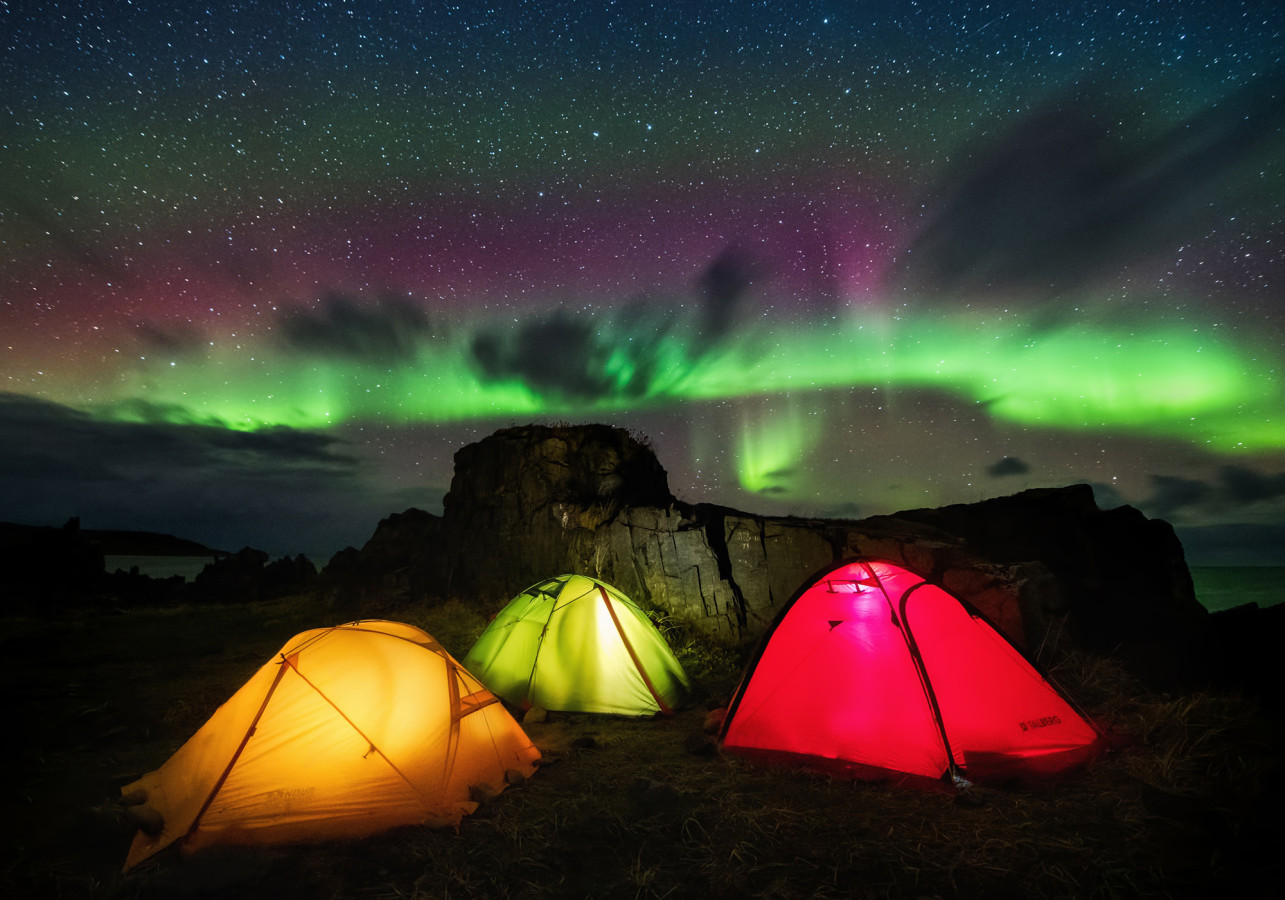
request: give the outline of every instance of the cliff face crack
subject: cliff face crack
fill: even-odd
[[[654,563],[667,581],[682,584],[685,576],[690,574],[696,580],[696,592],[700,602],[700,613],[703,618],[711,618],[719,615],[716,590],[707,591],[701,565],[697,563],[681,566],[684,555],[676,535],[682,531],[689,530],[680,528],[672,530],[657,530],[652,534],[656,553]],[[643,573],[639,573],[641,580],[645,580]],[[665,548],[667,542],[668,553]]]
[[[748,623],[748,611],[747,604],[743,591],[734,578],[731,559],[726,537],[725,514],[713,514],[705,523],[705,533],[706,541],[717,564],[719,577],[730,587],[734,605],[732,611],[737,629],[743,634]]]

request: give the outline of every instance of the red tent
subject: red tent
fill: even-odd
[[[937,779],[947,775],[970,779],[1056,773],[1092,758],[1103,745],[1101,735],[1024,655],[972,607],[903,567],[880,561],[846,561],[812,579],[786,604],[751,661],[729,707],[721,734],[721,746],[736,754],[768,761],[787,761],[860,775],[900,773]]]

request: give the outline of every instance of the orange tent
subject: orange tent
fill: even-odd
[[[540,754],[503,705],[425,632],[407,624],[374,620],[309,631],[295,637],[220,708],[161,768],[122,788],[126,804],[140,804],[135,820],[153,825],[135,836],[126,864],[126,870],[178,840],[186,850],[217,843],[260,844],[359,837],[404,824],[456,824],[477,806],[470,795],[498,793],[516,773],[529,777]]]

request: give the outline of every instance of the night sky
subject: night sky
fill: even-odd
[[[1029,3],[899,2],[264,2],[0,2],[0,521],[166,531],[216,546],[324,556],[369,537],[379,519],[413,505],[439,513],[456,449],[501,427],[532,422],[606,422],[649,437],[679,498],[765,513],[857,517],[1088,481],[1103,508],[1129,503],[1178,527],[1191,562],[1285,562],[1285,308],[1285,4],[1212,0]]]

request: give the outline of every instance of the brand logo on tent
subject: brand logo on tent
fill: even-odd
[[[1019,726],[1023,732],[1031,731],[1040,728],[1061,724],[1062,720],[1057,714],[1036,719],[1019,722]]]
[[[284,815],[311,802],[316,792],[315,786],[274,790],[265,793],[260,805],[265,814],[274,815]]]

